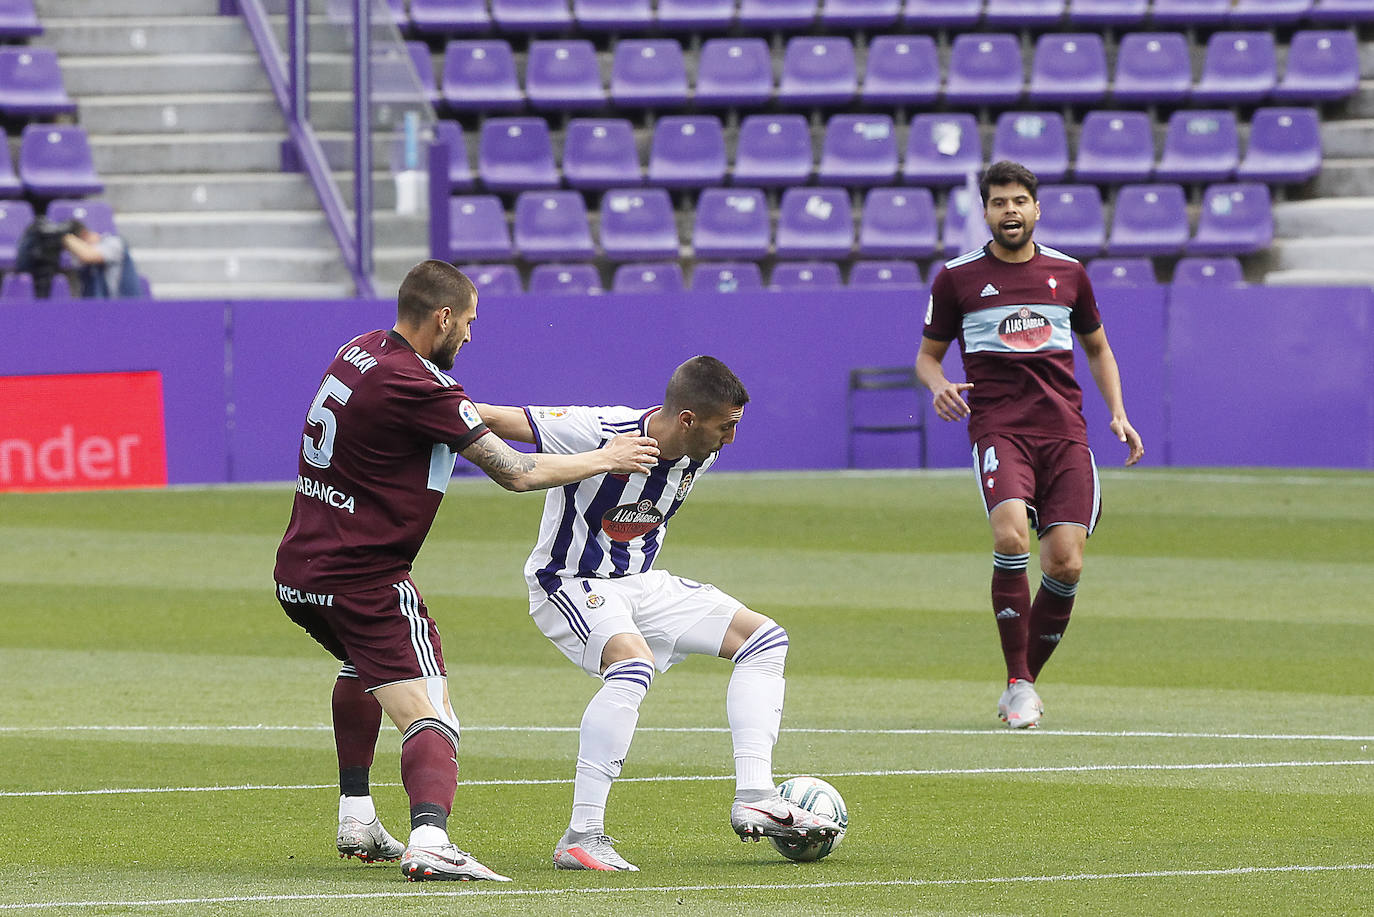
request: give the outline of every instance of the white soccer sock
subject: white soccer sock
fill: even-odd
[[[619,776],[630,746],[639,715],[639,706],[646,695],[654,674],[653,661],[641,658],[632,658],[609,665],[603,674],[603,685],[589,702],[581,722],[579,751],[574,784],[574,798],[570,829],[577,833],[603,834],[606,803],[613,780]]]
[[[785,690],[784,667],[788,646],[787,632],[770,618],[745,641],[732,659],[734,667],[727,690],[727,714],[732,736],[736,768],[737,794],[773,790],[772,752],[778,738]]]
[[[339,819],[350,817],[357,819],[365,824],[370,823],[377,818],[374,799],[370,796],[340,796],[339,805]]]

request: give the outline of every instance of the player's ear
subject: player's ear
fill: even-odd
[[[690,410],[683,410],[678,415],[679,421],[682,426],[689,429],[697,419],[694,412]]]

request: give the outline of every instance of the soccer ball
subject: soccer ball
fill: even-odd
[[[786,858],[800,862],[808,862],[818,860],[830,854],[843,840],[848,825],[847,807],[842,797],[834,787],[825,781],[814,777],[802,776],[790,779],[778,786],[777,791],[785,799],[801,808],[820,816],[832,819],[841,827],[839,833],[832,838],[818,841],[791,841],[775,837],[769,838],[777,850]]]

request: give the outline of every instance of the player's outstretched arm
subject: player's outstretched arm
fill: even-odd
[[[495,435],[482,435],[460,453],[504,488],[516,492],[524,492],[560,486],[604,473],[649,473],[656,463],[659,450],[654,438],[621,434],[613,438],[603,448],[576,454],[528,454],[517,451]]]
[[[961,394],[973,388],[973,383],[952,383],[946,377],[941,363],[950,346],[949,342],[922,338],[915,365],[917,379],[932,392],[934,409],[940,418],[947,421],[961,420],[972,412]]]
[[[1110,428],[1115,436],[1128,447],[1128,455],[1124,464],[1128,466],[1134,465],[1143,457],[1144,451],[1143,441],[1127,419],[1118,364],[1115,359],[1104,330],[1100,326],[1094,331],[1080,337],[1095,382],[1111,414]]]
[[[503,440],[530,443],[535,443],[535,437],[528,417],[523,409],[518,407],[473,402],[486,425]]]

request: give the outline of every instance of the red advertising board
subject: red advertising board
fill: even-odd
[[[161,373],[155,371],[26,376],[0,376],[0,490],[54,490],[162,486],[167,482]]]

